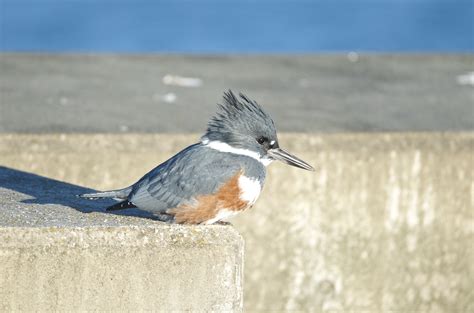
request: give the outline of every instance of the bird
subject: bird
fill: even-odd
[[[237,96],[229,89],[224,94],[222,103],[218,104],[217,112],[209,121],[205,132],[199,142],[191,145],[153,169],[131,186],[121,189],[80,195],[80,197],[91,199],[106,198],[114,198],[121,201],[105,209],[108,211],[136,208],[150,213],[161,221],[178,224],[202,224],[207,225],[217,223],[227,224],[230,218],[254,205],[262,190],[266,176],[266,167],[276,160],[305,170],[314,171],[313,167],[304,161],[280,148],[274,121],[262,106],[242,93]]]

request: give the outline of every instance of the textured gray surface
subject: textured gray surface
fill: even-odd
[[[0,167],[0,311],[139,311],[206,310],[240,312],[242,308],[243,277],[243,239],[231,226],[214,225],[209,227],[170,225],[143,218],[113,215],[103,212],[104,201],[92,202],[75,198],[74,193],[83,192],[84,188],[19,171]],[[128,214],[137,214],[129,209]]]
[[[472,130],[474,126],[474,89],[471,83],[463,84],[461,78],[473,71],[474,55],[362,55],[356,58],[343,55],[285,56],[184,56],[162,55],[132,56],[100,55],[54,55],[0,54],[0,132],[179,132],[200,132],[204,130],[206,121],[215,110],[215,104],[221,101],[223,91],[229,88],[243,91],[264,105],[273,117],[280,131],[361,131]],[[199,80],[181,81],[173,76],[191,77]]]
[[[474,134],[464,133],[337,134],[331,135],[280,134],[281,145],[314,165],[317,172],[307,172],[278,163],[270,165],[265,187],[254,208],[243,213],[232,222],[246,241],[244,302],[246,311],[305,311],[321,312],[334,310],[355,312],[474,312],[473,198]],[[99,189],[117,188],[131,183],[152,167],[197,139],[198,135],[70,135],[0,135],[0,162],[11,168],[16,168]],[[107,215],[98,212],[80,215],[101,218]],[[125,222],[136,222],[136,217]]]
[[[146,225],[158,225],[162,223],[153,220],[120,215],[121,211],[114,214],[105,213],[105,208],[116,202],[112,200],[104,200],[90,201],[76,196],[92,190],[86,188],[6,167],[0,166],[0,212],[0,227],[70,227],[103,226]],[[149,216],[146,212],[135,210],[128,210],[126,215]]]

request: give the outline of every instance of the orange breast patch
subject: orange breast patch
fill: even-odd
[[[192,205],[186,204],[167,210],[167,214],[173,215],[176,223],[187,224],[199,224],[212,219],[218,214],[219,210],[224,209],[231,211],[240,211],[246,209],[249,203],[246,201],[240,199],[241,189],[240,191],[238,180],[243,171],[240,171],[235,175],[226,183],[214,194],[198,196],[196,199],[196,203]]]

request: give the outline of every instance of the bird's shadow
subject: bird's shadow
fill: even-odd
[[[155,219],[153,215],[147,212],[137,209],[128,209],[120,211],[107,212],[105,208],[117,202],[111,199],[90,200],[78,197],[78,195],[86,193],[94,192],[95,190],[60,181],[34,174],[2,166],[0,166],[0,188],[8,189],[26,195],[25,199],[21,200],[20,203],[45,204],[57,204],[72,208],[83,213],[99,212],[117,215],[137,216],[151,218]]]

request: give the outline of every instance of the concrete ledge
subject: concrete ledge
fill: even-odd
[[[54,193],[66,199],[70,196],[69,188],[60,188],[62,183],[42,177],[5,168],[0,168],[0,208],[2,215],[0,226],[0,311],[127,311],[160,310],[238,312],[242,311],[243,241],[240,235],[230,226],[195,227],[168,225],[148,219],[107,214],[101,212],[100,204],[93,204],[88,214],[78,211],[71,206],[55,204],[54,197],[46,205],[48,193]],[[27,194],[13,190],[14,181],[45,193],[40,203]],[[17,226],[7,228],[6,223]],[[54,212],[63,212],[55,217]],[[41,186],[37,182],[48,182]]]

